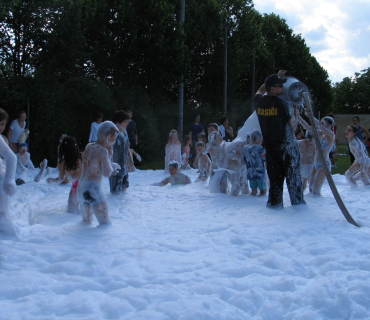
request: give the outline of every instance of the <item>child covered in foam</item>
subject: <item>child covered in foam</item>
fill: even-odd
[[[179,172],[179,163],[176,161],[171,161],[168,165],[169,173],[170,171],[170,176],[166,178],[160,182],[152,184],[152,185],[157,186],[164,186],[168,184],[169,183],[172,185],[184,184],[188,184],[192,183],[190,177],[183,173]]]
[[[9,213],[7,197],[12,196],[16,193],[15,175],[17,162],[17,158],[8,145],[0,133],[0,234],[3,233],[14,235],[16,234],[16,229],[10,217]],[[8,120],[8,115],[4,110],[0,108],[0,123],[5,121],[5,125]]]
[[[205,143],[201,141],[197,141],[195,148],[197,153],[196,159],[195,157],[196,163],[196,167],[199,168],[199,175],[196,181],[194,182],[203,181],[207,181],[209,176],[210,176],[211,166],[211,162],[207,154],[203,154],[203,151],[205,147]]]
[[[267,178],[265,166],[266,158],[266,151],[261,145],[263,140],[261,131],[257,129],[251,132],[250,139],[250,145],[245,145],[243,148],[243,156],[246,162],[247,172],[247,177],[249,181],[250,186],[252,190],[251,195],[256,196],[258,188],[260,191],[260,196],[265,195],[267,190]]]
[[[349,147],[351,152],[355,158],[355,160],[352,165],[345,173],[346,180],[352,185],[357,186],[356,180],[362,179],[363,185],[370,185],[370,159],[366,153],[366,148],[364,144],[357,136],[358,131],[358,127],[353,125],[349,125],[345,132],[345,137],[349,144]]]
[[[30,153],[28,151],[28,147],[27,143],[21,143],[19,144],[18,153],[16,154],[17,160],[17,167],[16,171],[17,175],[21,175],[25,172],[29,170],[35,170],[35,168],[32,162],[30,157]],[[45,176],[46,179],[50,174],[51,170],[47,165],[47,159],[44,159],[40,164],[40,171],[35,175],[34,180],[35,182],[39,182],[43,176],[46,169],[47,172]]]
[[[110,161],[113,154],[112,147],[115,141],[119,131],[115,124],[110,121],[106,121],[99,127],[96,142],[88,144],[85,149],[82,159],[82,171],[80,180],[77,189],[77,198],[81,207],[83,222],[91,225],[93,217],[93,213],[100,224],[111,224],[111,220],[109,215],[108,206],[105,196],[102,190],[102,181],[103,177],[107,177],[117,173],[120,168],[119,165]]]
[[[314,175],[312,175],[314,167],[315,156],[316,152],[316,145],[312,132],[306,131],[304,139],[297,141],[300,153],[301,166],[301,173],[303,190],[306,190],[307,182],[309,181],[311,186],[312,181],[308,180]]]

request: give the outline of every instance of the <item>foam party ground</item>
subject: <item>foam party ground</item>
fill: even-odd
[[[70,185],[48,185],[44,179],[37,183],[31,181],[35,172],[29,172],[27,183],[18,187],[17,193],[9,202],[11,216],[18,229],[18,238],[0,234],[0,320],[26,319],[244,319],[370,319],[370,187],[349,187],[343,175],[335,174],[333,178],[347,208],[361,229],[346,222],[326,182],[321,197],[306,195],[307,206],[291,207],[286,188],[284,192],[284,210],[277,211],[266,208],[267,197],[255,197],[248,195],[236,197],[210,192],[205,182],[173,186],[157,187],[149,185],[164,179],[163,171],[138,170],[130,174],[130,189],[122,196],[109,195],[108,179],[104,180],[103,186],[112,220],[113,226],[98,226],[96,221],[90,226],[82,224],[80,215],[67,213],[67,201]],[[186,171],[194,181],[196,177],[195,170]]]

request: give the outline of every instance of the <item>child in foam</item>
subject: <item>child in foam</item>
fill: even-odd
[[[73,213],[79,213],[79,203],[77,197],[77,189],[82,170],[82,155],[79,151],[75,138],[67,135],[64,135],[58,151],[58,161],[59,177],[56,179],[51,178],[47,179],[47,183],[59,183],[64,182],[66,178],[73,183],[69,194],[68,205],[68,212]]]
[[[129,145],[130,145],[128,135],[126,130],[130,120],[129,114],[122,110],[120,110],[115,112],[112,119],[114,124],[116,125],[120,132],[119,132],[116,140],[113,146],[113,162],[119,164],[121,168],[119,172],[115,175],[109,177],[110,187],[110,192],[115,195],[119,195],[123,192],[126,191],[129,186],[127,160],[130,154]]]
[[[28,129],[26,127],[26,121],[25,121],[27,117],[25,111],[21,111],[20,110],[18,119],[14,120],[11,124],[8,130],[7,137],[9,141],[11,149],[15,152],[17,152],[20,136],[22,140],[21,142],[24,142],[26,138],[29,133]]]
[[[303,190],[307,189],[306,188],[308,180],[311,186],[313,181],[309,181],[311,176],[312,178],[313,176],[314,162],[316,150],[316,145],[312,132],[306,130],[305,139],[297,141],[300,153],[301,166],[301,173]]]
[[[117,173],[120,168],[119,165],[110,161],[113,154],[112,147],[118,135],[119,131],[115,124],[110,121],[105,121],[99,128],[96,142],[88,144],[85,149],[82,159],[82,171],[80,180],[77,189],[77,198],[80,205],[84,223],[91,224],[93,218],[92,214],[94,214],[100,224],[111,224],[111,221],[108,210],[108,205],[104,194],[102,190],[102,181],[103,177],[107,177]]]
[[[165,153],[165,168],[164,173],[167,174],[169,173],[169,163],[172,161],[176,161],[181,164],[181,146],[180,142],[178,138],[178,132],[175,130],[171,130],[169,134],[168,143],[166,144]]]
[[[3,138],[7,145],[9,145],[9,142],[7,138],[2,134],[4,130],[9,119],[8,116],[7,112],[1,108],[0,109],[0,136]]]
[[[0,137],[0,202],[0,234],[5,233],[11,235],[16,235],[16,229],[10,217],[9,212],[7,197],[12,196],[16,193],[15,175],[16,169],[17,159],[15,155],[9,147],[1,134]],[[6,112],[2,109],[0,109],[0,125],[5,119],[5,125],[8,120],[8,116]]]
[[[190,135],[186,135],[184,138],[183,143],[183,147],[182,162],[181,162],[183,171],[184,170],[191,169],[189,162],[190,148],[192,141],[192,139]]]
[[[355,158],[355,160],[349,169],[346,171],[345,176],[348,182],[352,185],[357,185],[356,180],[362,179],[363,183],[366,185],[370,185],[370,159],[366,153],[366,147],[363,143],[357,136],[358,131],[358,127],[353,125],[349,125],[345,132],[345,137],[349,143],[349,147],[351,152]]]
[[[315,123],[318,128],[318,132],[320,140],[323,150],[325,161],[330,170],[331,166],[331,162],[329,158],[329,154],[332,148],[334,141],[335,137],[334,132],[334,121],[332,117],[326,116],[320,122],[318,119],[314,118]],[[316,151],[315,162],[313,173],[313,177],[311,178],[312,184],[310,182],[310,191],[315,195],[321,195],[321,189],[325,179],[324,165],[321,161],[318,150]],[[311,126],[299,116],[299,121],[305,129],[312,132]]]
[[[207,181],[209,176],[210,176],[211,166],[211,162],[207,154],[202,153],[205,147],[205,146],[204,142],[198,141],[196,144],[195,148],[197,153],[196,160],[196,167],[199,168],[199,175],[195,182],[203,181]],[[194,168],[195,166],[195,161],[194,163]]]
[[[267,187],[267,178],[265,166],[266,158],[266,150],[261,146],[262,142],[262,133],[258,130],[253,130],[250,136],[250,145],[243,146],[243,155],[246,162],[247,170],[247,175],[251,190],[252,188],[251,195],[256,196],[258,188],[260,191],[260,196],[266,195]]]
[[[160,182],[152,184],[154,186],[164,186],[168,184],[169,183],[172,185],[184,184],[188,184],[192,183],[190,177],[183,173],[179,172],[179,163],[176,161],[171,161],[169,164],[169,168],[170,176],[166,178]]]
[[[17,169],[16,173],[19,175],[29,170],[35,170],[35,168],[30,158],[30,153],[26,152],[28,151],[28,147],[27,143],[21,143],[20,145],[19,143],[18,153],[16,154],[17,160]],[[45,178],[49,176],[51,171],[49,167],[47,167],[47,163],[48,163],[47,159],[44,159],[40,164],[40,170],[36,175],[34,178],[34,182],[39,182],[43,176],[45,171],[46,169],[47,171]]]

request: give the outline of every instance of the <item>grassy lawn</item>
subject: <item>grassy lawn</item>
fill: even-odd
[[[331,169],[332,174],[344,174],[348,169],[351,165],[350,159],[349,155],[343,155],[345,156],[338,155],[336,157],[335,155],[336,162],[336,166],[338,167]],[[348,145],[339,145],[337,146],[338,154],[345,154],[348,149]]]

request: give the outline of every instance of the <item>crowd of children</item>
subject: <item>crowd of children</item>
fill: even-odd
[[[115,112],[111,121],[103,122],[101,113],[97,118],[97,125],[92,126],[89,140],[94,141],[87,145],[83,153],[79,150],[75,138],[62,134],[58,148],[58,178],[51,178],[47,158],[40,163],[40,168],[33,181],[38,182],[45,176],[47,183],[72,183],[68,201],[68,212],[82,214],[82,221],[91,225],[94,214],[100,224],[111,224],[107,202],[102,187],[102,178],[109,178],[110,192],[114,195],[119,195],[129,187],[128,172],[135,170],[133,163],[133,153],[140,162],[141,158],[130,146],[128,135],[126,130],[131,118],[127,112],[120,110]],[[177,130],[170,130],[165,150],[165,173],[170,175],[161,181],[152,185],[157,186],[188,184],[192,182],[189,176],[183,172],[193,166],[198,174],[195,182],[209,181],[210,191],[227,193],[236,196],[249,193],[253,196],[263,196],[267,194],[268,178],[266,171],[266,158],[261,131],[257,129],[232,141],[225,140],[216,123],[210,123],[207,127],[208,137],[203,130],[196,136],[198,141],[194,142],[191,135],[186,135],[181,146]],[[0,231],[16,234],[16,228],[12,223],[7,210],[7,196],[12,196],[16,191],[16,184],[24,183],[21,177],[27,170],[35,170],[24,138],[28,133],[25,128],[25,112],[20,112],[17,124],[24,132],[19,131],[17,126],[13,125],[18,136],[18,141],[10,135],[10,140],[2,134],[9,119],[5,111],[0,109],[0,181]],[[313,139],[312,128],[303,118],[299,117],[301,128],[306,130],[304,138],[298,141],[300,156],[303,189],[309,184],[309,191],[316,195],[320,195],[325,178],[324,166],[318,152],[318,147]],[[344,133],[355,160],[351,167],[346,171],[345,176],[351,185],[357,185],[356,181],[361,180],[366,185],[370,185],[370,162],[364,143],[358,137],[358,126],[350,125]],[[333,117],[326,116],[320,121],[315,118],[315,125],[318,129],[320,142],[327,167],[331,165],[329,154],[333,147],[335,138]],[[195,153],[190,161],[191,147],[195,148]]]

